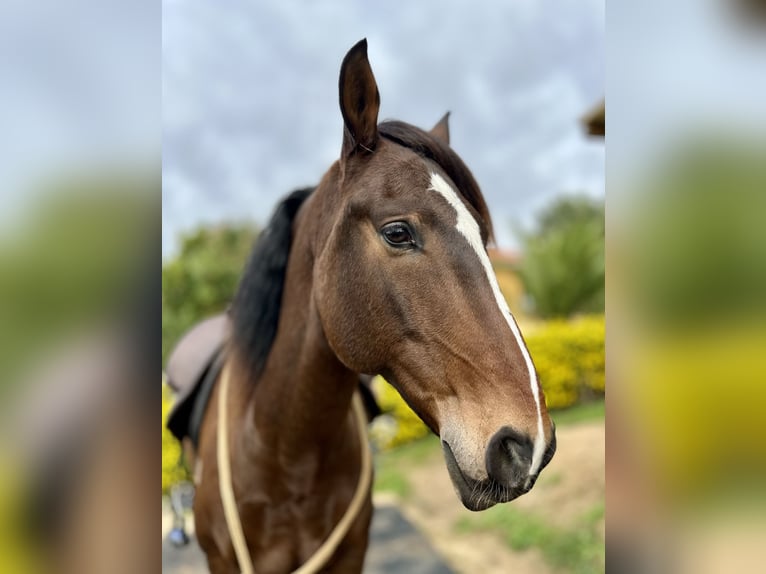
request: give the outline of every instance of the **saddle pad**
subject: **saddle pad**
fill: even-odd
[[[195,448],[198,446],[199,434],[206,409],[215,384],[222,370],[225,360],[226,354],[224,350],[220,349],[206,369],[201,379],[190,392],[183,396],[178,397],[169,414],[166,426],[179,441],[186,437],[190,438]]]
[[[166,425],[173,435],[180,440],[187,436],[191,438],[196,447],[199,430],[207,403],[215,381],[223,363],[224,347],[229,331],[229,320],[227,314],[219,314],[199,322],[183,335],[172,351],[168,360],[166,370],[167,383],[174,390],[176,397]]]
[[[183,335],[170,353],[165,371],[168,384],[174,391],[182,397],[194,391],[201,381],[205,372],[225,342],[230,328],[228,316],[224,314],[219,314],[206,319],[196,324]]]

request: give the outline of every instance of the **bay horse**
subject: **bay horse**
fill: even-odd
[[[231,492],[254,573],[289,573],[308,561],[346,513],[359,482],[365,445],[351,404],[360,373],[382,374],[440,439],[448,472],[460,501],[470,510],[482,510],[528,492],[555,450],[555,434],[530,355],[500,290],[485,247],[493,232],[487,206],[472,174],[450,146],[447,115],[429,132],[399,121],[378,122],[379,95],[363,39],[346,54],[340,69],[339,98],[344,127],[341,154],[314,190],[297,191],[280,203],[251,254],[232,305],[224,390],[217,383],[201,426],[195,466],[197,492],[194,505],[197,537],[213,574],[240,572],[220,493],[222,472],[216,459],[222,431],[227,437]],[[370,487],[366,484],[362,502],[341,542],[322,566],[322,572],[360,572],[363,566],[372,511]],[[221,405],[227,408],[226,420],[218,420]]]

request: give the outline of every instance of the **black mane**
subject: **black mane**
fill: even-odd
[[[482,230],[484,243],[493,238],[492,223],[488,209],[479,187],[471,172],[458,155],[447,145],[427,132],[401,121],[387,120],[378,125],[380,136],[414,151],[420,155],[433,161],[443,169],[457,187],[459,192],[477,212],[481,220],[479,223]]]
[[[235,295],[230,316],[232,320],[232,340],[253,377],[257,378],[261,373],[277,330],[286,271],[292,240],[292,228],[294,219],[302,203],[316,188],[311,187],[295,190],[278,204],[266,228],[260,233],[252,251]]]

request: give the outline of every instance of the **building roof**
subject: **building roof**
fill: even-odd
[[[605,135],[605,99],[603,99],[597,104],[582,117],[581,120],[587,134],[591,136],[604,137]]]
[[[494,264],[513,266],[517,265],[521,262],[521,257],[520,253],[495,247],[489,247],[487,250],[490,260]]]

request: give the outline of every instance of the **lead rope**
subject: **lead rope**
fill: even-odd
[[[245,539],[242,525],[239,516],[232,484],[228,438],[228,425],[227,404],[229,380],[229,369],[227,364],[223,369],[218,408],[217,457],[219,477],[219,487],[225,518],[240,569],[242,574],[255,574]],[[345,513],[319,548],[305,563],[295,570],[293,574],[312,574],[324,567],[348,532],[362,507],[369,490],[372,472],[371,455],[366,434],[367,416],[357,390],[352,397],[352,404],[361,450],[362,466],[358,483],[350,504]]]

